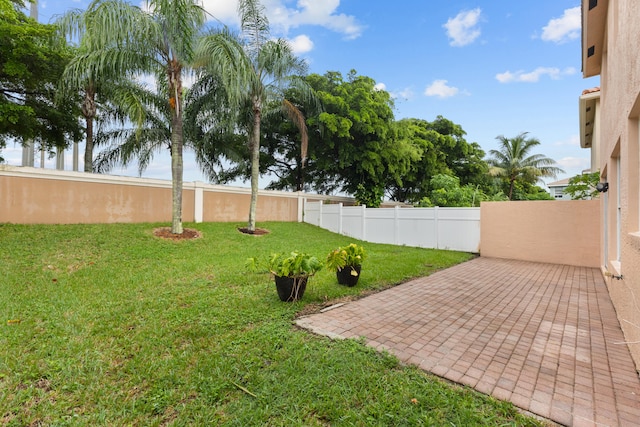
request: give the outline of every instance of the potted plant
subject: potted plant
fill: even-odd
[[[339,284],[350,286],[355,286],[360,276],[362,263],[366,256],[365,251],[363,247],[354,243],[352,243],[345,247],[340,247],[330,252],[327,258],[326,264],[328,269],[336,271],[337,280]]]
[[[309,278],[322,268],[322,264],[317,258],[307,254],[295,251],[288,254],[282,253],[272,254],[263,264],[266,269],[274,277],[278,295],[281,301],[289,302],[301,299],[306,289],[307,282]],[[248,267],[254,271],[258,271],[260,263],[254,258],[248,260]]]

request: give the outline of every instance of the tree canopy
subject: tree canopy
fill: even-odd
[[[307,79],[324,105],[322,113],[314,113],[300,101],[301,108],[307,113],[310,137],[308,166],[303,170],[299,167],[300,154],[290,140],[295,139],[295,129],[281,119],[267,123],[265,135],[265,148],[263,164],[268,166],[260,172],[270,172],[277,176],[269,188],[314,190],[321,193],[342,192],[356,196],[359,202],[372,206],[379,205],[384,195],[395,201],[416,203],[429,195],[431,179],[438,174],[447,174],[459,177],[463,185],[472,184],[487,188],[492,180],[487,177],[488,166],[483,159],[484,153],[477,143],[469,143],[464,139],[465,133],[460,126],[441,116],[430,122],[419,119],[394,120],[392,98],[386,91],[377,89],[375,80],[352,71],[345,80],[339,72],[328,72],[323,75],[311,74]]]
[[[5,146],[7,139],[11,138],[22,143],[29,139],[39,141],[45,150],[54,147],[65,147],[69,140],[77,140],[81,138],[82,130],[77,120],[78,110],[70,102],[56,102],[55,96],[59,79],[71,54],[63,38],[59,37],[54,26],[41,24],[26,16],[19,8],[24,4],[14,1],[0,0],[0,79],[0,149]]]
[[[405,140],[412,143],[418,150],[418,156],[412,158],[405,171],[397,177],[392,175],[387,185],[387,191],[391,200],[415,203],[428,195],[432,188],[431,181],[434,176],[444,174],[457,177],[462,185],[473,184],[485,188],[487,183],[486,176],[488,166],[483,159],[484,153],[477,143],[469,143],[463,138],[466,134],[461,126],[441,116],[437,116],[433,122],[419,119],[404,119],[397,122],[395,141],[398,143]]]
[[[568,185],[564,192],[570,195],[573,200],[586,200],[599,197],[599,192],[596,187],[600,179],[600,173],[597,171],[592,173],[584,173],[570,178]]]

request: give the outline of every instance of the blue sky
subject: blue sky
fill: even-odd
[[[589,167],[589,151],[579,147],[578,99],[583,89],[600,85],[598,78],[583,79],[581,71],[580,0],[547,0],[536,2],[505,0],[450,0],[442,2],[419,0],[405,0],[395,3],[379,0],[263,0],[271,25],[272,35],[289,39],[300,57],[308,60],[310,72],[322,74],[328,71],[338,71],[345,75],[352,69],[372,78],[395,98],[395,119],[414,117],[431,121],[441,115],[460,125],[467,132],[466,141],[479,143],[486,152],[495,148],[497,135],[511,137],[525,131],[542,142],[537,151],[556,160],[565,171],[558,179],[572,176]],[[218,21],[237,28],[236,0],[204,0],[203,5]],[[53,1],[41,0],[39,4],[40,22],[48,22],[54,16],[73,8],[84,9],[89,2],[82,0]],[[168,156],[158,155],[143,177],[170,179],[170,162]],[[185,154],[185,181],[203,180],[191,155]],[[11,145],[3,152],[9,164],[20,165],[20,149]],[[136,167],[125,170],[113,170],[113,174],[137,176]],[[66,169],[71,169],[71,152],[66,157]],[[54,167],[54,160],[46,160],[45,167]],[[211,25],[220,25],[212,18]]]

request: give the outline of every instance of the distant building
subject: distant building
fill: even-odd
[[[565,191],[568,186],[570,178],[567,178],[562,180],[557,181],[547,184],[551,197],[557,200],[571,200],[571,196],[565,192]]]

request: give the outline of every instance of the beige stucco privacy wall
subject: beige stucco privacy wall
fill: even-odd
[[[224,222],[247,221],[250,204],[250,189],[233,187],[220,188],[216,191],[203,191],[203,222]],[[267,192],[259,192],[256,216],[257,221],[298,221],[298,211],[302,206],[301,195],[279,192],[275,193]]]
[[[628,345],[637,367],[640,371],[640,56],[637,51],[640,38],[640,0],[602,0],[596,1],[582,0],[583,27],[582,52],[584,77],[600,76],[599,129],[600,145],[592,156],[597,161],[601,182],[608,182],[608,191],[601,196],[602,232],[599,265],[604,273],[609,292]],[[587,88],[594,84],[585,82]]]
[[[506,202],[482,202],[481,209],[480,256],[503,258],[591,267],[599,267],[600,221],[599,200],[589,201],[528,201]]]
[[[171,221],[171,181],[152,179],[125,177],[0,165],[0,222],[30,224],[108,223],[167,222]],[[183,222],[245,222],[248,217],[250,198],[250,189],[206,184],[199,182],[185,182],[183,188]],[[313,200],[329,199],[349,203],[352,199],[286,192],[261,190],[258,198],[257,221],[301,221],[304,199]]]

